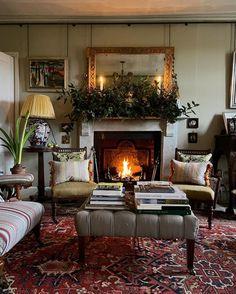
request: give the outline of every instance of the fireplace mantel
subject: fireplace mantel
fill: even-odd
[[[174,157],[175,149],[177,145],[177,131],[176,124],[169,124],[162,120],[153,118],[143,119],[116,119],[105,119],[87,122],[82,122],[79,136],[80,138],[80,147],[88,146],[87,147],[89,151],[94,144],[94,132],[98,131],[102,132],[111,131],[125,131],[129,132],[140,131],[160,131],[162,135],[161,136],[161,140],[162,144],[161,149],[161,167],[160,169],[161,179],[167,179],[169,172],[169,164],[170,160]]]

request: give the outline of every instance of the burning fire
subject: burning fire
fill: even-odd
[[[130,166],[129,168],[129,161],[125,159],[123,161],[123,169],[120,173],[119,171],[119,177],[122,179],[129,177],[133,176],[132,175],[132,170]]]

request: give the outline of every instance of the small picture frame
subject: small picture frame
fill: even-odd
[[[236,112],[223,112],[223,119],[225,127],[226,133],[227,134],[234,133],[236,131],[236,127],[233,127],[234,123],[233,120],[236,120]]]
[[[228,118],[227,120],[227,124],[228,134],[235,134],[236,132],[236,118]]]
[[[236,52],[233,52],[232,61],[232,68],[231,77],[230,94],[230,108],[236,108]]]
[[[198,133],[192,132],[193,133],[188,133],[188,143],[197,143],[198,139]]]
[[[198,128],[198,124],[199,124],[198,118],[188,118],[187,121],[187,128]]]
[[[61,143],[64,144],[70,144],[70,135],[69,135],[65,134],[67,135],[62,135],[62,139]]]
[[[56,92],[59,90],[66,89],[68,82],[68,59],[61,57],[45,57],[41,58],[34,57],[36,58],[28,58],[28,91]]]

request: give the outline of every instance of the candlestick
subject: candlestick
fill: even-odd
[[[161,90],[162,86],[162,76],[157,76],[155,80],[156,80],[157,84],[157,93],[159,94]]]
[[[159,88],[161,88],[162,82],[162,76],[157,76],[157,81]]]
[[[101,75],[99,79],[100,83],[100,90],[102,91],[104,87],[104,79]]]

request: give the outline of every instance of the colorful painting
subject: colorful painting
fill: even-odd
[[[67,84],[67,74],[68,68],[67,59],[63,58],[29,58],[29,85],[28,90],[37,91],[35,90],[44,91],[54,91],[66,88]]]

